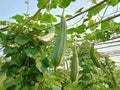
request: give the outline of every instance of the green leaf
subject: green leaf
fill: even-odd
[[[65,8],[69,6],[71,2],[76,1],[74,0],[59,0],[59,3],[61,8]]]
[[[44,58],[43,59],[41,63],[42,64],[41,67],[41,71],[44,72],[45,72],[50,65],[50,62],[48,58],[46,57]]]
[[[102,23],[101,24],[101,29],[104,30],[109,30],[110,26],[110,22],[104,22]]]
[[[3,73],[7,71],[8,70],[9,64],[7,61],[1,68],[1,72]]]
[[[109,0],[107,1],[109,5],[112,5],[113,7],[117,5],[120,1],[120,0]]]
[[[7,46],[6,48],[5,46],[4,53],[5,54],[11,54],[15,52],[16,52],[16,48],[15,47]]]
[[[93,33],[95,33],[95,36],[97,40],[103,39],[104,38],[104,34],[101,30],[97,30]]]
[[[13,55],[11,60],[10,65],[18,65],[17,62],[18,61],[20,61],[16,59],[18,59],[18,55]]]
[[[109,31],[105,30],[97,30],[93,33],[95,33],[95,37],[98,41],[99,40],[105,41],[110,39],[110,35]]]
[[[96,23],[96,20],[89,20],[88,26],[90,26]],[[97,25],[90,27],[90,30],[95,30],[97,27]]]
[[[94,4],[97,4],[96,0],[92,0],[93,5]]]
[[[61,90],[61,88],[57,86],[53,85],[52,88],[52,90]]]
[[[43,66],[44,64],[44,67],[48,68],[50,65],[50,61],[46,56],[44,59],[43,57],[42,64]]]
[[[28,85],[27,87],[27,85],[25,86],[20,90],[36,90],[34,86],[32,86]]]
[[[87,27],[83,24],[77,27],[77,31],[75,31],[79,34],[83,34],[81,33],[85,32],[85,27]]]
[[[55,15],[56,17],[61,18],[61,15]]]
[[[90,20],[88,19],[90,18],[84,18],[83,23],[84,23]]]
[[[43,75],[41,74],[37,75],[36,74],[36,79],[38,82],[42,82],[43,80]]]
[[[23,54],[13,55],[11,58],[10,66],[11,65],[16,65],[20,66],[20,65],[24,64],[25,61],[27,57],[25,53],[21,53]]]
[[[67,30],[67,34],[73,34],[71,33],[76,32],[76,28],[71,28]]]
[[[27,26],[30,28],[40,29],[40,25],[37,23],[29,22],[29,24]]]
[[[0,25],[6,25],[7,21],[0,21]]]
[[[66,15],[65,18],[71,18],[73,16],[71,15]]]
[[[37,0],[38,2],[37,7],[39,8],[44,4],[46,0]]]
[[[85,27],[87,27],[83,24],[75,28],[71,28],[66,31],[68,32],[66,33],[71,34],[75,32],[78,34],[83,34],[81,33],[85,32]]]
[[[18,72],[20,68],[21,67],[19,67],[16,65],[13,65],[9,66],[9,67],[6,73],[6,76],[12,76],[17,73],[18,73]]]
[[[21,33],[20,35],[19,33],[15,39],[15,42],[21,45],[24,45],[30,41],[30,38],[26,35]]]
[[[42,18],[41,21],[43,23],[47,23],[56,22],[57,20],[52,14],[44,13]]]
[[[22,23],[24,19],[25,18],[21,15],[18,15],[11,17],[16,20],[18,23]]]
[[[20,90],[29,90],[29,86],[25,86]]]
[[[40,11],[39,14],[37,14],[34,18],[33,16],[33,20],[40,20],[42,17],[42,13]]]
[[[76,10],[76,13],[80,13],[83,9],[84,8],[80,8],[77,12]]]
[[[15,79],[11,77],[7,77],[7,78],[4,83],[4,85],[7,89],[8,88],[14,85],[19,85],[17,84],[21,83],[21,77],[19,76],[20,77],[16,77]]]
[[[39,51],[37,49],[31,48],[27,48],[25,51],[26,55],[29,57],[36,59],[38,54],[39,54]]]
[[[90,18],[95,15],[98,14],[99,14],[99,12],[107,5],[103,4],[101,5],[100,5],[88,11],[88,16],[87,14],[88,18]]]
[[[36,72],[35,75],[36,81],[40,83],[41,82],[44,80],[43,73],[38,70],[34,71]]]
[[[51,9],[54,8],[58,7],[57,6],[57,0],[52,0],[50,6]]]
[[[95,33],[90,33],[92,34],[86,34],[84,37],[84,39],[88,40],[92,40],[90,41],[95,40]]]
[[[4,45],[2,46],[9,44],[11,44],[9,43],[13,40],[14,36],[13,34],[8,34],[0,33],[0,38],[1,36],[0,40],[0,44]]]

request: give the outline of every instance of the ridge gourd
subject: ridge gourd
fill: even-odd
[[[66,30],[67,28],[65,19],[63,15],[61,17],[60,28],[57,35],[54,47],[53,52],[51,57],[51,61],[55,68],[56,71],[56,68],[61,62],[64,56],[66,48],[66,39],[67,35],[66,34]]]

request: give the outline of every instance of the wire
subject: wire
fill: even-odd
[[[105,46],[101,47],[97,47],[97,49],[109,48],[110,47],[116,46],[120,46],[120,44],[116,44],[116,45]]]

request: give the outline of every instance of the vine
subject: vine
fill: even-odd
[[[18,14],[10,18],[16,21],[15,22],[9,21],[0,21],[1,26],[0,31],[0,49],[2,50],[3,54],[0,59],[0,76],[4,77],[1,82],[0,90],[106,90],[110,90],[115,89],[120,87],[120,83],[119,74],[116,73],[120,70],[116,70],[116,66],[115,62],[108,57],[101,53],[97,51],[97,49],[115,46],[118,46],[119,44],[94,48],[91,49],[91,42],[95,42],[95,45],[107,44],[112,43],[112,44],[117,42],[120,40],[114,41],[108,41],[115,39],[110,36],[115,33],[119,36],[115,38],[119,38],[120,30],[120,23],[115,21],[114,19],[120,16],[118,8],[119,8],[119,0],[113,1],[115,0],[104,0],[99,2],[99,0],[91,0],[91,5],[88,9],[82,10],[86,7],[80,7],[78,11],[73,11],[77,13],[74,15],[67,14],[66,11],[72,4],[78,0],[37,0],[37,5],[39,9],[31,16],[28,15],[29,5],[29,1],[24,2],[27,4],[27,10],[25,14],[21,15]],[[58,15],[54,15],[52,12],[53,8],[55,10],[61,9],[59,10],[65,9],[65,14],[66,12],[65,18],[62,18],[60,23],[58,18],[63,17],[62,12]],[[109,7],[117,9],[108,15],[107,12]],[[73,21],[72,24],[69,23],[73,20],[78,18],[78,20]],[[74,44],[77,49],[73,50]],[[66,26],[66,22],[71,25]],[[94,63],[97,62],[98,66]],[[79,19],[78,16],[82,16]],[[90,30],[90,33],[86,32]],[[1,89],[2,86],[5,89]],[[57,35],[57,40],[56,38]]]

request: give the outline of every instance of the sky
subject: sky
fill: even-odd
[[[0,20],[9,20],[10,17],[13,16],[17,14],[22,14],[26,12],[27,7],[26,6],[28,5],[25,4],[25,0],[0,0]],[[29,10],[30,14],[32,14],[36,12],[37,8],[36,3],[37,5],[37,0],[29,0],[30,3],[28,4],[30,4],[29,7],[30,5]]]
[[[18,14],[22,14],[26,12],[27,6],[25,3],[25,0],[1,0],[0,3],[0,20],[9,20],[10,17],[15,15]],[[85,9],[89,7],[91,5],[89,3],[91,2],[85,2],[88,0],[83,1],[85,0],[75,0],[77,1],[73,3],[66,9],[66,13],[69,14],[74,14],[72,13],[81,7],[85,7]],[[38,8],[37,7],[37,0],[29,0],[29,13],[32,15],[36,12]],[[55,14],[61,13],[60,9],[53,9],[52,13],[53,12]]]
[[[21,14],[26,13],[27,9],[27,5],[25,4],[25,0],[0,0],[0,20],[9,20],[9,18],[17,14]],[[90,1],[88,0],[76,0],[74,3],[70,4],[70,6],[65,10],[66,14],[70,14],[74,15],[75,10],[76,11],[81,7],[86,7],[83,9],[86,9],[90,7],[91,5],[91,3],[87,1]],[[29,14],[32,15],[38,10],[37,5],[37,0],[29,0]],[[116,50],[120,50],[120,46],[116,46],[116,47],[107,48],[99,49],[100,52],[110,51],[118,49]],[[62,13],[61,9],[58,8],[57,10],[55,9],[52,10],[52,13],[55,14],[60,14]],[[112,59],[116,60],[114,61],[118,60],[116,61],[120,62],[119,57],[120,59],[120,56],[118,56],[114,57],[116,56],[112,57]],[[76,18],[70,21],[70,24],[74,24],[71,22],[77,21],[79,17],[77,18]],[[111,9],[107,10],[107,12],[108,14],[112,12],[110,11],[114,11],[116,9]],[[115,19],[117,20],[120,19],[120,18]],[[107,45],[109,45],[108,43]]]

